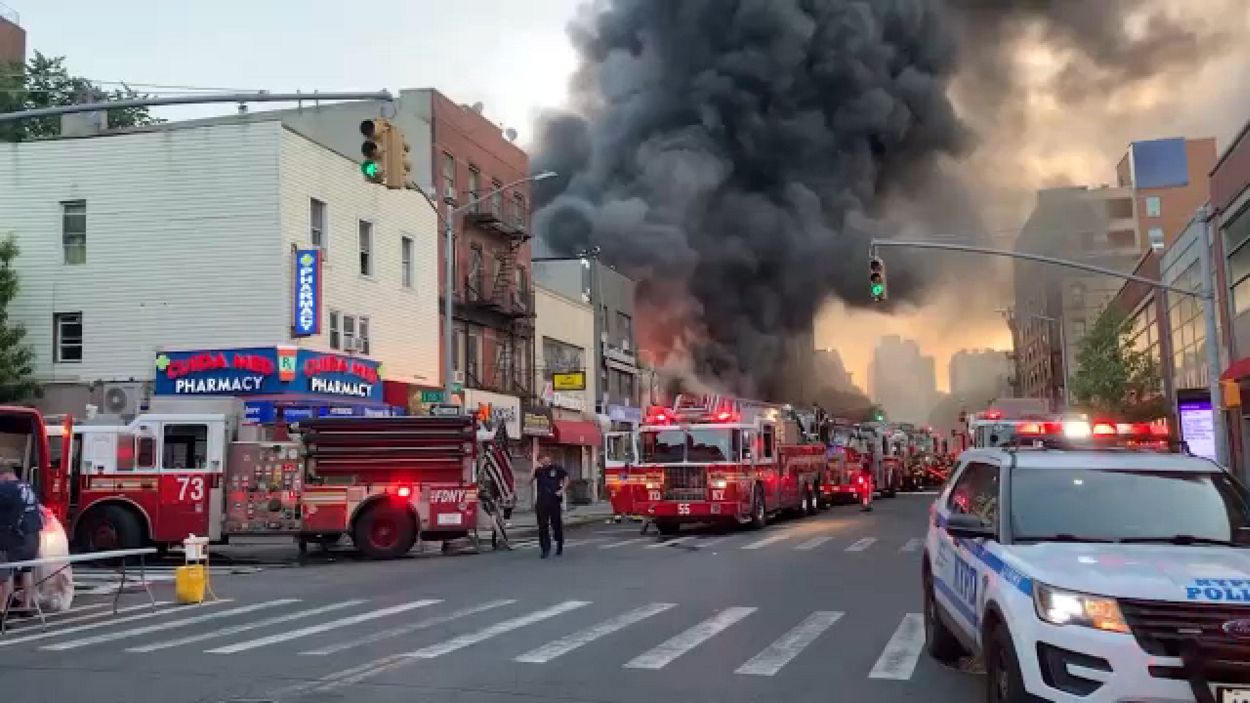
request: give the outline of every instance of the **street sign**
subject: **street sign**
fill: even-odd
[[[574,371],[576,372],[553,373],[552,378],[553,390],[558,391],[570,391],[585,390],[586,386],[585,371]]]
[[[461,415],[464,412],[461,406],[457,405],[441,404],[435,404],[430,407],[430,411],[431,415],[439,417],[452,417]]]
[[[420,390],[420,399],[422,403],[439,403],[443,402],[444,396],[442,390]]]
[[[464,389],[463,383],[459,382],[453,382],[452,387],[452,393],[457,394],[462,393]]]

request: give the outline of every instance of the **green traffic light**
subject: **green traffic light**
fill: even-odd
[[[876,297],[880,297],[884,294],[885,290],[885,285],[878,283],[872,284],[870,289],[872,296]]]
[[[370,179],[376,179],[380,173],[379,165],[374,161],[364,161],[362,164],[361,169],[364,176]]]

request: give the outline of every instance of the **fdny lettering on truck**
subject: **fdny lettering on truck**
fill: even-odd
[[[430,503],[456,503],[465,502],[467,497],[467,489],[432,489],[430,492]]]

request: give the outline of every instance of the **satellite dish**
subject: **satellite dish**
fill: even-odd
[[[517,130],[513,128],[507,128],[504,133],[505,137],[510,141],[515,141],[518,135]]]
[[[484,108],[484,103],[479,101],[474,103],[471,107],[472,111],[482,115]]]

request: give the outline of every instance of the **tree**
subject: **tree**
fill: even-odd
[[[19,251],[14,235],[10,234],[0,241],[0,403],[12,403],[24,401],[40,395],[40,388],[33,378],[34,352],[25,342],[26,330],[22,324],[9,322],[8,310],[19,289],[19,278],[14,265]]]
[[[1127,420],[1147,420],[1157,418],[1165,414],[1166,410],[1161,391],[1161,378],[1158,364],[1149,352],[1135,348],[1130,337],[1131,326],[1126,316],[1116,310],[1108,308],[1098,317],[1081,342],[1076,357],[1077,367],[1071,380],[1073,397],[1082,406],[1093,412]]]
[[[37,52],[25,65],[14,63],[0,67],[0,113],[111,100],[123,100],[149,97],[126,87],[107,91],[85,78],[70,75],[63,57],[50,57]],[[59,117],[44,117],[0,124],[0,141],[19,141],[59,135]],[[108,123],[110,127],[121,128],[153,124],[162,121],[151,116],[146,107],[108,110]]]

